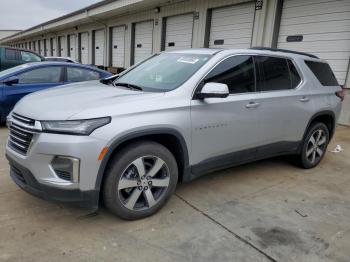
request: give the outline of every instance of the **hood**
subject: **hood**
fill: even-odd
[[[108,115],[102,109],[106,107],[116,107],[127,104],[133,101],[137,101],[156,97],[160,97],[164,95],[164,93],[152,93],[129,90],[117,87],[109,86],[102,84],[98,81],[90,81],[88,82],[82,82],[48,89],[30,94],[21,99],[16,105],[13,111],[20,115],[37,120],[58,120],[77,119],[73,116],[78,114],[82,117],[81,113],[85,110],[90,112],[93,111],[94,115],[88,115],[84,118],[102,117]]]

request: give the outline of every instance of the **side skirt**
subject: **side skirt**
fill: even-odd
[[[260,160],[278,156],[287,155],[298,154],[301,142],[300,141],[296,142],[280,142],[262,146],[256,148],[244,150],[223,155],[205,160],[195,165],[193,165],[186,169],[184,173],[183,182],[188,182],[193,180],[203,175],[216,171],[252,162]]]

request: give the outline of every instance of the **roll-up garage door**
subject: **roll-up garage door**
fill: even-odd
[[[89,62],[89,37],[88,33],[81,33],[81,40],[80,47],[81,63],[84,64],[88,64]]]
[[[120,26],[118,27],[113,27],[112,30],[112,66],[115,67],[119,67],[123,68],[124,67],[125,53],[125,28],[124,26]]]
[[[104,66],[104,56],[105,38],[105,34],[104,30],[99,30],[95,31],[94,52],[95,64],[95,65],[100,66]]]
[[[54,56],[58,55],[57,54],[57,45],[56,38],[51,38],[51,54]]]
[[[312,53],[328,61],[334,72],[340,84],[344,84],[349,63],[350,51],[350,0],[317,0],[313,1],[295,0],[284,0],[277,47],[280,48]]]
[[[76,47],[77,43],[76,39],[76,35],[69,35],[69,57],[74,58],[72,59],[76,59],[77,54],[76,49],[77,49]]]
[[[249,48],[251,45],[252,34],[254,21],[255,7],[254,3],[247,3],[226,7],[213,9],[211,13],[211,20],[209,42],[209,47],[214,48]]]
[[[193,21],[193,13],[189,14],[174,16],[166,18],[165,41],[165,47],[164,45],[165,50],[171,50],[191,48],[192,46]]]
[[[44,44],[45,48],[45,56],[51,56],[51,51],[50,53],[51,48],[50,41],[49,39],[45,39],[44,41],[45,45]]]
[[[153,21],[148,21],[144,22],[140,22],[135,24],[134,41],[134,63],[136,63],[146,58],[152,54],[153,46]]]
[[[60,46],[59,55],[64,57],[65,56],[67,55],[66,50],[66,43],[65,36],[61,36],[60,38],[59,36],[59,44]]]
[[[39,54],[44,55],[44,45],[42,40],[38,40],[38,42]]]

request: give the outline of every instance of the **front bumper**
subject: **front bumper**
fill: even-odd
[[[51,201],[58,202],[64,202],[76,206],[97,209],[98,207],[99,191],[97,190],[82,191],[78,189],[63,189],[50,186],[44,184],[40,184],[31,172],[26,168],[22,166],[16,162],[7,154],[6,155],[10,165],[10,175],[13,180],[20,188],[29,193],[40,198]]]

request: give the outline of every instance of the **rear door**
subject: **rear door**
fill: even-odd
[[[67,66],[66,69],[66,76],[65,83],[70,83],[88,81],[97,80],[101,78],[101,74],[99,72],[85,68],[74,66]]]
[[[15,49],[9,48],[3,48],[3,51],[1,59],[1,70],[4,70],[18,65],[22,63],[21,60],[20,51]]]
[[[293,151],[297,146],[303,135],[309,120],[310,120],[313,108],[309,95],[309,85],[302,81],[301,75],[293,61],[282,57],[264,56],[256,56],[255,59],[258,65],[260,75],[258,81],[258,92],[255,97],[254,102],[258,103],[260,108],[259,117],[262,122],[262,127],[260,136],[263,138],[262,144],[264,147],[258,153],[263,155],[270,154],[275,154],[287,151]]]
[[[24,96],[30,93],[38,91],[63,84],[62,80],[63,74],[63,67],[59,66],[46,66],[48,67],[43,67],[32,69],[13,75],[19,79],[18,84],[6,85],[3,90],[3,96],[5,112],[6,116],[10,112],[16,103]]]

